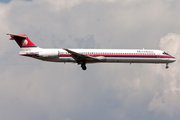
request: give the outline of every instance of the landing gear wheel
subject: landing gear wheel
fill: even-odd
[[[85,66],[81,68],[84,70],[86,70],[88,68]]]
[[[85,63],[81,64],[82,69],[85,70],[87,69],[86,65],[84,64]]]

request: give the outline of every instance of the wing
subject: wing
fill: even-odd
[[[71,50],[67,49],[63,49],[65,50],[69,53],[70,53],[72,58],[75,59],[77,63],[82,63],[95,62],[99,62],[100,60],[96,58],[92,57],[82,54],[80,54]]]

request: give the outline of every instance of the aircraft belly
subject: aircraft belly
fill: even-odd
[[[135,58],[131,57],[133,58],[129,57],[107,57],[105,58],[99,60],[101,61],[86,61],[86,63],[92,63],[103,62],[107,62],[111,63],[109,62],[122,63],[167,63],[172,62],[168,59],[170,58]],[[75,60],[71,57],[36,57],[34,58],[42,60],[44,61],[57,62],[76,62],[76,60]]]
[[[75,62],[75,60],[71,57],[59,57],[59,62]]]
[[[130,58],[124,57],[125,58],[121,57],[116,58],[112,57],[108,57],[107,60],[107,62],[114,62],[129,63],[166,63],[167,61],[167,59],[155,58],[132,58],[128,57]]]
[[[72,58],[70,57],[34,57],[34,58],[45,61],[54,62],[74,62],[76,61]]]

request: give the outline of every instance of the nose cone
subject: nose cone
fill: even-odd
[[[171,62],[175,62],[176,61],[175,57],[171,56],[173,57],[168,60]]]

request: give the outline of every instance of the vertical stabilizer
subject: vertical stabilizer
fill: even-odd
[[[16,42],[20,47],[20,48],[24,48],[37,47],[35,44],[30,41],[26,34],[16,34],[18,35],[12,34],[8,34],[6,35],[10,35],[11,39],[10,37],[10,40],[15,40]]]

